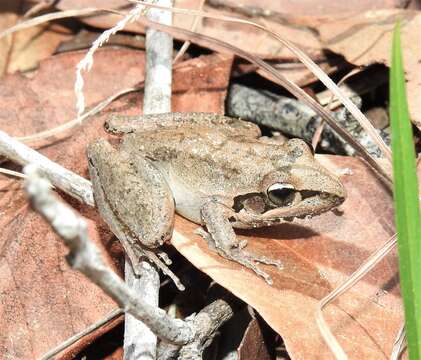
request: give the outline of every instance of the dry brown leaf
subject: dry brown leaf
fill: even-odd
[[[382,63],[390,66],[391,49],[393,29],[397,19],[401,19],[401,40],[407,84],[407,94],[411,118],[416,126],[421,130],[421,43],[419,33],[421,26],[421,13],[413,11],[386,10],[369,12],[339,20],[332,19],[319,27],[320,38],[328,49],[344,56],[350,62],[357,65],[366,65],[374,63]]]
[[[70,30],[62,26],[55,24],[51,25],[48,23],[34,27],[15,33],[13,39],[13,44],[9,62],[7,69],[8,74],[18,71],[24,71],[31,70],[37,67],[40,61],[49,57],[56,51],[61,42],[69,40],[73,35]]]
[[[2,191],[0,198],[1,219],[0,250],[0,353],[15,359],[35,359],[65,339],[105,316],[115,305],[103,292],[77,272],[69,269],[64,258],[67,251],[43,220],[29,209],[19,181],[6,180],[2,175],[0,184]],[[75,115],[73,90],[74,68],[84,53],[79,52],[59,55],[43,62],[31,80],[15,74],[4,78],[1,85],[0,116],[0,129],[16,136],[30,133],[52,127],[70,119]],[[220,112],[223,108],[232,60],[230,56],[209,55],[180,64],[174,72],[174,111],[198,110]],[[132,86],[143,79],[144,52],[131,50],[105,49],[96,54],[95,63],[86,85],[87,105],[92,105],[122,88]],[[52,143],[41,150],[46,156],[83,176],[87,177],[86,145],[95,138],[107,136],[102,128],[105,116],[98,116],[79,128],[72,137]],[[65,197],[88,221],[92,238],[102,247],[110,265],[117,269],[118,261],[123,260],[121,249],[95,211]],[[115,102],[112,106],[112,111],[131,113],[139,112],[140,96],[137,94]],[[68,357],[81,349],[99,335],[101,331],[82,340],[62,356]]]
[[[391,195],[367,167],[358,159],[328,156],[319,156],[319,160],[333,172],[345,167],[352,171],[352,175],[341,177],[348,191],[348,198],[338,211],[329,213],[310,219],[266,229],[243,231],[241,239],[247,239],[250,249],[254,252],[279,259],[284,262],[284,269],[277,272],[271,267],[266,268],[273,278],[275,285],[269,286],[252,272],[209,251],[206,242],[193,233],[197,226],[180,217],[176,220],[176,228],[184,237],[174,237],[172,243],[187,259],[217,282],[256,309],[273,329],[283,337],[290,356],[294,359],[334,359],[320,335],[315,322],[315,312],[318,301],[343,282],[370,254],[384,243],[394,232]],[[401,300],[398,287],[398,271],[396,255],[392,253],[378,267],[325,311],[328,323],[351,359],[387,359],[397,332],[402,321]]]
[[[243,338],[239,347],[237,351],[238,360],[271,360],[271,352],[273,348],[273,343],[266,343],[265,340],[261,325],[257,319],[253,318],[248,325]],[[273,341],[275,339],[269,339]]]
[[[0,31],[6,29],[15,25],[18,19],[18,15],[17,14],[21,6],[22,1],[10,0],[3,0],[0,4]],[[0,39],[0,75],[4,74],[7,69],[9,61],[10,52],[12,48],[13,40],[13,36],[10,36]]]
[[[311,16],[342,15],[352,12],[356,13],[369,10],[393,8],[399,8],[404,6],[406,2],[399,0],[362,0],[354,2],[353,1],[352,8],[349,3],[345,1],[317,0],[302,0],[298,1],[290,0],[279,1],[267,0],[242,0],[241,4],[244,8],[248,7],[253,9],[263,9],[268,13],[273,12],[281,14],[297,14]],[[234,4],[234,0],[217,0],[216,3],[227,4]],[[214,1],[210,0],[211,4]]]

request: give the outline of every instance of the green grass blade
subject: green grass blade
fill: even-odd
[[[410,122],[406,95],[404,73],[402,61],[400,34],[400,25],[398,21],[394,30],[392,50],[392,60],[390,76],[390,111],[392,135],[395,215],[398,238],[400,277],[400,282],[405,308],[405,321],[410,359],[421,359],[421,224],[414,144],[411,124]]]

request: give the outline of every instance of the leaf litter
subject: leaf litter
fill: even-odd
[[[253,287],[257,300],[244,289],[244,284],[255,284],[256,280],[247,276],[247,271],[243,269],[235,269],[235,264],[223,264],[223,260],[201,247],[201,240],[192,234],[192,225],[181,218],[177,220],[177,230],[189,238],[173,239],[175,247],[179,239],[182,245],[180,251],[193,263],[235,294],[256,308],[270,325],[282,334],[292,357],[300,358],[304,353],[306,358],[319,355],[318,350],[328,358],[332,356],[322,341],[314,325],[315,303],[342,281],[393,233],[392,211],[390,197],[380,181],[358,160],[335,157],[321,157],[321,161],[325,161],[336,171],[345,166],[354,172],[349,181],[345,180],[350,196],[342,208],[343,214],[329,213],[317,218],[314,223],[281,226],[278,233],[273,233],[276,229],[256,230],[257,235],[248,238],[253,233],[246,233],[251,248],[262,252],[279,253],[285,264],[290,264],[291,273],[276,275],[280,284],[282,298],[276,293],[270,296],[271,292],[279,289],[265,289],[259,292],[260,286]],[[396,255],[390,255],[373,273],[337,301],[336,305],[328,309],[328,320],[334,330],[343,340],[343,345],[352,358],[360,356],[378,358],[386,358],[398,328],[401,321],[400,297],[397,288],[397,280]],[[293,337],[298,329],[287,331],[291,322],[299,328],[311,339],[312,349],[303,344],[303,337]],[[282,301],[292,306],[284,308],[289,317],[280,321],[274,311],[277,304],[283,309]],[[371,328],[369,322],[386,317],[388,323]],[[191,246],[200,253],[186,255],[182,250]],[[122,107],[128,111],[134,106],[123,103]],[[241,285],[236,284],[238,277],[245,276]],[[264,307],[272,299],[272,311]],[[292,304],[297,302],[307,306],[294,308]],[[385,342],[381,337],[385,334],[391,335]],[[223,108],[223,98],[220,109],[208,111],[220,112]],[[74,154],[83,154],[79,148]],[[360,342],[357,350],[354,341]],[[42,127],[34,121],[35,128]],[[303,232],[302,227],[311,230]],[[307,330],[303,324],[310,324]],[[282,246],[275,245],[282,242]],[[228,272],[224,277],[224,270]]]

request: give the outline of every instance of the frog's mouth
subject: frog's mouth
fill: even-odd
[[[237,196],[234,200],[234,204],[233,208],[237,214],[237,219],[258,226],[265,226],[284,221],[291,221],[295,218],[303,218],[320,214],[340,205],[344,200],[344,198],[331,193],[307,190],[292,190],[287,192],[283,191],[279,192],[275,189],[271,189],[267,196],[261,193],[255,193]]]

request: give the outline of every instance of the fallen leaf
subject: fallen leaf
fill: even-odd
[[[253,360],[257,359],[262,360],[270,360],[272,357],[269,349],[273,348],[273,343],[266,344],[264,336],[263,330],[257,319],[253,318],[248,325],[243,338],[239,347],[237,351],[238,356],[238,360]]]
[[[319,34],[325,48],[342,55],[351,63],[358,65],[368,65],[374,63],[382,63],[390,66],[393,27],[397,20],[401,18],[401,33],[403,57],[407,83],[407,95],[411,119],[416,126],[421,130],[421,44],[419,36],[419,30],[421,26],[421,13],[414,11],[391,10],[365,12],[365,13],[341,19],[332,19],[319,27]]]
[[[56,24],[50,24],[46,23],[41,25],[20,31],[14,34],[12,50],[10,53],[10,57],[7,69],[7,73],[13,73],[21,70],[22,72],[35,69],[38,65],[40,61],[49,57],[55,52],[61,42],[68,40],[73,36],[72,32],[66,27]]]
[[[290,0],[284,1],[262,0],[243,0],[241,3],[241,7],[255,11],[255,12],[264,10],[268,15],[285,14],[299,14],[303,16],[315,16],[338,15],[346,16],[350,13],[356,13],[369,10],[393,8],[397,8],[404,7],[405,2],[397,0],[364,0],[353,3],[351,8],[348,2],[342,1],[318,0],[308,0],[294,1]],[[223,4],[234,4],[234,2],[229,0],[219,0],[214,2],[223,6]]]
[[[18,19],[18,15],[17,14],[21,6],[22,1],[8,0],[3,0],[0,5],[0,31],[6,29],[15,25]],[[13,40],[13,36],[10,36],[0,39],[0,76],[6,72],[9,62],[9,55],[12,48]]]
[[[301,220],[275,227],[241,232],[240,239],[247,239],[249,251],[281,260],[285,268],[279,272],[270,267],[265,267],[274,280],[274,285],[270,286],[252,272],[233,262],[224,259],[208,249],[207,243],[194,233],[197,226],[178,216],[176,222],[176,230],[181,234],[172,238],[172,244],[194,265],[244,301],[254,307],[270,326],[281,335],[285,342],[288,352],[293,359],[334,359],[321,337],[315,321],[315,312],[318,301],[339,285],[394,233],[392,199],[387,189],[359,159],[320,155],[319,160],[332,171],[338,171],[346,166],[353,175],[343,176],[342,180],[348,191],[348,198],[338,211],[327,213],[311,219]],[[395,337],[403,319],[398,282],[398,270],[396,254],[391,254],[349,291],[328,307],[324,312],[328,323],[344,348],[350,359],[388,359]]]
[[[0,185],[1,192],[0,201],[1,216],[0,225],[3,230],[0,236],[0,337],[0,353],[14,359],[35,359],[64,340],[104,317],[116,306],[102,291],[77,272],[70,269],[65,261],[66,249],[47,224],[29,208],[20,181],[5,180],[2,175]],[[0,89],[0,129],[12,135],[26,135],[58,125],[69,120],[75,115],[73,90],[75,66],[84,53],[78,52],[59,55],[42,62],[40,67],[30,79],[17,74],[4,77]],[[174,73],[174,111],[200,110],[218,112],[222,111],[233,58],[220,55],[209,55],[179,64]],[[132,50],[104,49],[95,55],[95,61],[92,71],[86,78],[85,94],[88,107],[121,89],[134,85],[143,79],[144,53]],[[66,137],[52,142],[42,148],[41,152],[52,160],[81,175],[87,177],[86,145],[95,138],[108,136],[103,129],[105,114],[89,120]],[[123,259],[121,247],[94,210],[82,205],[65,195],[67,201],[87,219],[92,239],[100,246],[109,265],[116,270],[120,269]],[[141,99],[138,93],[117,101],[110,106],[111,112],[139,113]],[[100,330],[59,355],[64,358],[79,351],[103,332]]]

